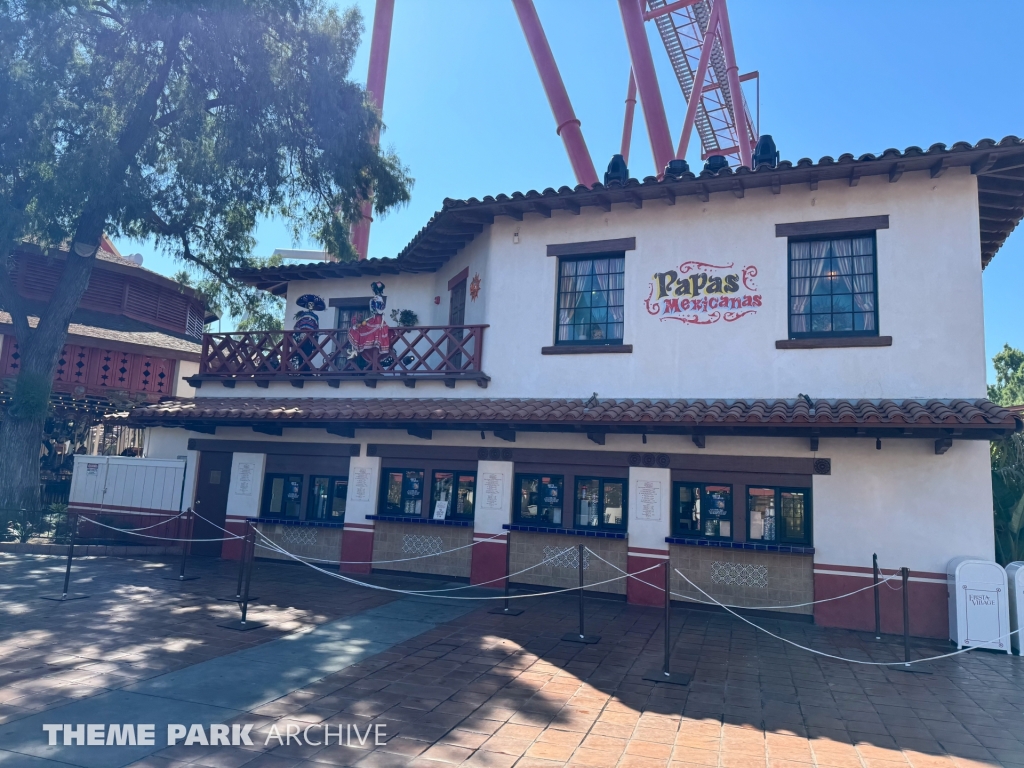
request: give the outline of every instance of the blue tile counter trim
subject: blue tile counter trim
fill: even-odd
[[[503,529],[514,531],[531,532],[563,535],[580,536],[596,538],[621,539],[626,539],[628,535],[624,532],[600,531],[569,529],[563,528],[536,526],[532,526],[513,524],[503,524]]]
[[[396,516],[366,515],[365,518],[369,520],[398,523],[424,524],[454,526],[459,527],[473,527],[473,520],[457,520],[451,519],[437,520],[429,518]]]
[[[344,528],[344,522],[332,522],[312,520],[303,521],[303,520],[266,518],[252,518],[257,524],[311,527],[338,528]]]
[[[747,542],[735,542],[701,539],[670,537],[665,538],[666,543],[688,546],[697,546],[747,550],[806,555],[813,555],[816,550],[812,547],[807,547],[784,545],[756,544]]]

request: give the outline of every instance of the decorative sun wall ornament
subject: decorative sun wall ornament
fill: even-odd
[[[475,273],[469,285],[469,291],[471,300],[475,302],[479,296],[481,284],[481,278],[479,273]]]

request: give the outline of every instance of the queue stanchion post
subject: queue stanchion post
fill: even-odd
[[[600,640],[600,636],[594,635],[586,635],[585,630],[584,581],[584,559],[585,545],[581,544],[578,547],[578,561],[577,566],[579,577],[579,633],[571,632],[564,634],[561,640],[565,641],[589,644],[597,644]]]
[[[665,569],[664,593],[665,597],[664,614],[664,655],[663,668],[659,670],[654,670],[642,677],[646,681],[679,685],[687,685],[690,681],[690,676],[684,673],[671,672],[671,652],[672,648],[671,637],[671,562],[666,559]]]
[[[881,640],[880,613],[879,573],[878,565],[877,554],[873,554],[873,593],[874,607],[875,629],[875,640]]]
[[[241,612],[241,620],[217,625],[220,627],[240,631],[248,631],[266,626],[264,623],[251,621],[247,618],[250,585],[255,564],[255,540],[256,532],[251,520],[246,520],[246,539],[247,543],[251,538],[253,545],[250,550],[252,554],[246,569],[240,604]]]
[[[62,594],[59,596],[54,595],[42,596],[42,599],[59,602],[63,602],[82,599],[89,597],[89,595],[81,593],[70,593],[69,590],[74,548],[76,539],[79,516],[77,513],[68,513],[68,522],[70,530],[70,535],[64,580]]]
[[[921,674],[932,674],[926,670],[922,669],[918,665],[911,664],[910,633],[909,592],[909,570],[906,566],[901,568],[903,601],[904,664],[902,667],[895,668],[905,672],[911,672]]]
[[[489,613],[496,614],[514,616],[520,615],[524,612],[523,609],[515,608],[510,607],[509,592],[510,588],[511,560],[511,529],[506,536],[506,575],[504,581],[504,598],[503,607],[497,607],[489,611]]]
[[[250,544],[248,534],[248,524],[247,522],[246,535],[242,540],[237,579],[236,593],[233,595],[216,598],[220,601],[241,603],[243,582],[246,564],[249,553]],[[250,595],[248,599],[251,602],[257,601],[258,597]],[[256,543],[253,540],[253,549]]]
[[[192,541],[194,533],[194,515],[193,511],[190,507],[179,517],[178,530],[181,547],[182,550],[179,573],[177,576],[165,576],[164,579],[182,582],[194,580],[198,580],[199,576],[186,576],[185,572],[187,557],[190,551]],[[181,529],[184,524],[185,536],[181,535]]]

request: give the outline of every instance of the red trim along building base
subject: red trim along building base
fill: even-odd
[[[355,523],[345,523],[341,541],[340,571],[345,573],[362,574],[371,574],[373,555],[374,533],[374,526]]]
[[[919,637],[945,639],[949,636],[947,582],[945,574],[911,571],[909,586],[910,634]],[[843,599],[814,605],[814,620],[816,625],[867,631],[875,631],[873,590],[868,589]],[[872,573],[871,568],[832,565],[816,563],[814,567],[814,598],[818,600],[845,594],[864,587],[871,583]],[[886,634],[903,634],[903,595],[898,571],[885,570],[881,572],[880,579],[895,575],[894,579],[879,587],[881,631]]]
[[[663,607],[665,598],[664,587],[664,568],[657,568],[627,580],[626,596],[628,603],[647,606]],[[652,549],[629,547],[627,551],[627,572],[633,574],[669,561],[669,551]]]
[[[476,543],[472,550],[470,583],[476,585],[482,584],[488,588],[497,589],[504,589],[505,567],[508,543],[508,534],[496,538],[485,534],[475,534],[473,539]]]

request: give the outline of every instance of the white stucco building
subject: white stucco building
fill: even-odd
[[[746,168],[460,201],[449,200],[396,259],[284,265],[238,276],[288,299],[287,318],[316,316],[317,331],[208,335],[193,397],[137,409],[130,420],[150,428],[149,456],[190,455],[197,510],[237,530],[249,516],[288,548],[360,571],[398,568],[500,584],[509,545],[513,572],[555,558],[514,581],[571,586],[576,579],[576,543],[633,573],[666,559],[723,602],[768,609],[849,592],[868,583],[874,553],[885,573],[909,566],[915,634],[946,635],[946,563],[957,555],[994,556],[988,443],[1022,427],[1018,417],[986,401],[982,270],[1024,213],[1024,143],[1013,138],[963,145]],[[845,600],[785,611],[829,625],[869,628],[874,619],[870,590]],[[599,588],[647,605],[661,603],[657,571]],[[883,629],[900,629],[899,593],[883,591]],[[594,582],[615,576],[614,569],[595,557],[583,563]],[[383,562],[454,549],[476,540],[474,547],[403,563]],[[387,297],[382,315],[367,308],[376,294]]]

